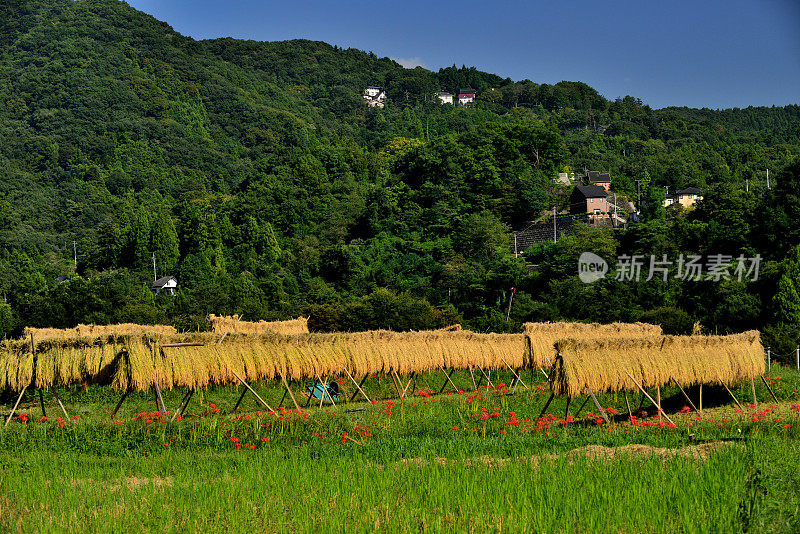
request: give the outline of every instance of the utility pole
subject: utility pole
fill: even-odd
[[[154,274],[154,281],[157,280],[156,263],[155,253],[153,251],[152,255]]]
[[[746,191],[749,192],[749,179],[746,179]]]
[[[616,228],[617,214],[617,200],[616,193],[614,193],[614,217],[612,223],[612,227]]]
[[[641,199],[641,181],[642,180],[639,179],[635,180],[637,187],[637,199],[638,197],[636,209],[637,213],[640,213]]]
[[[555,244],[557,241],[557,233],[556,212],[556,208],[554,205],[553,210],[553,214],[554,219],[553,221],[554,225],[553,232],[554,230],[553,236],[553,240]]]
[[[74,260],[74,264],[77,271],[77,247],[76,242],[77,241],[73,240],[73,248]]]
[[[766,170],[767,186],[767,190],[770,190],[770,184],[769,173],[769,169]]]

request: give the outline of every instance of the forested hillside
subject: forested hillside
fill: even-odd
[[[709,330],[727,331],[764,326],[769,339],[786,347],[795,342],[800,321],[800,198],[800,106],[703,111],[684,108],[653,110],[631,95],[609,101],[583,82],[563,82],[553,85],[507,79],[471,68],[405,69],[386,57],[311,41],[261,42],[222,39],[196,41],[118,0],[0,0],[0,281],[6,305],[0,305],[0,332],[13,335],[22,325],[67,326],[82,322],[171,322],[182,328],[203,328],[206,313],[242,313],[251,320],[312,314],[312,324],[321,329],[428,328],[458,321],[478,330],[516,330],[522,321],[567,318],[603,321],[646,319],[671,322],[678,331],[698,320]],[[510,228],[567,202],[568,190],[553,183],[557,173],[588,168],[612,174],[614,192],[636,198],[636,179],[642,185],[643,217],[622,233],[578,227],[574,235],[516,257],[509,251]],[[611,278],[588,286],[576,279],[577,255],[593,249],[613,263],[617,254],[761,254],[765,259],[758,281],[628,283]],[[702,187],[705,199],[691,212],[660,208],[665,188]],[[468,87],[477,90],[476,102],[467,108],[439,104],[433,94]],[[152,297],[153,255],[158,276],[175,275],[179,281],[178,295]],[[360,93],[370,84],[387,90],[385,109],[367,107]],[[507,323],[506,308],[511,286],[519,291]],[[766,191],[766,169],[771,170],[773,190]]]

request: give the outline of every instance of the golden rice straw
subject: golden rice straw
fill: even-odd
[[[269,322],[265,321],[251,322],[239,320],[239,315],[227,316],[218,316],[210,313],[209,317],[212,327],[212,331],[216,334],[234,333],[251,334],[257,334],[274,333],[286,335],[306,334],[309,333],[308,326],[308,319],[304,317],[289,320]]]
[[[576,396],[584,393],[587,387],[595,393],[601,392],[634,391],[639,390],[626,372],[645,388],[668,386],[672,377],[685,386],[700,384],[722,384],[727,386],[762,375],[765,371],[764,351],[758,330],[747,332],[725,336],[676,336],[594,339],[560,339],[554,344],[560,358],[551,379],[552,391],[558,395]]]
[[[553,364],[556,353],[554,347],[555,340],[568,338],[579,339],[599,339],[621,337],[641,337],[660,336],[662,331],[660,326],[644,323],[612,323],[608,324],[565,322],[555,322],[553,323],[524,323],[523,328],[523,334],[525,338],[524,357],[526,368],[548,368]]]
[[[157,335],[168,336],[176,334],[176,328],[166,325],[141,325],[128,323],[108,325],[91,325],[81,324],[74,328],[61,329],[25,327],[22,339],[28,339],[33,333],[36,342],[50,340],[65,340],[83,338],[102,338],[112,336],[137,335]]]

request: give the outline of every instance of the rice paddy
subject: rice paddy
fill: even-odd
[[[0,529],[20,531],[215,530],[414,532],[488,531],[621,532],[725,531],[796,532],[800,499],[790,488],[800,482],[800,473],[787,451],[800,451],[800,374],[777,366],[765,376],[763,351],[757,331],[728,336],[664,336],[650,325],[526,326],[525,334],[479,334],[458,329],[423,332],[372,332],[320,334],[218,332],[183,334],[110,329],[90,335],[28,337],[3,343],[0,364],[5,422],[15,401],[20,405],[0,436]],[[668,422],[644,395],[631,394],[637,387],[628,374],[646,389],[659,388]],[[697,399],[699,385],[705,384],[705,410],[697,414],[670,379],[680,380],[690,397]],[[307,396],[319,379],[337,382],[337,400]],[[604,421],[584,396],[591,387],[609,421]],[[741,409],[732,403],[725,387],[747,401],[751,392],[757,396]],[[773,403],[766,386],[748,379],[764,375],[780,402]],[[289,399],[284,381],[300,405]]]

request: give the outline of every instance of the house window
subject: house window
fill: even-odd
[[[590,198],[590,203],[593,203],[594,201],[593,197],[591,200]]]
[[[600,209],[595,209],[594,212],[595,214],[599,214],[601,213]]]

